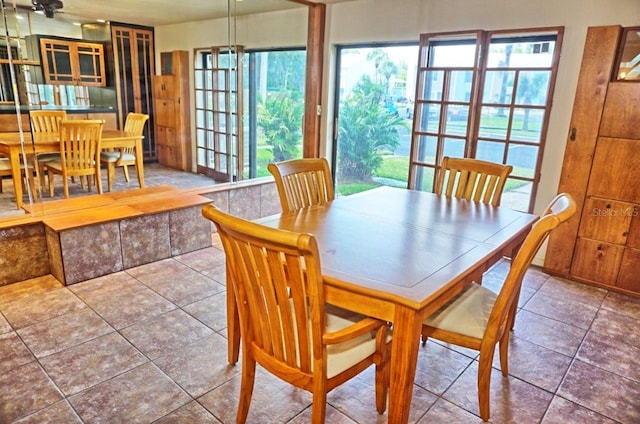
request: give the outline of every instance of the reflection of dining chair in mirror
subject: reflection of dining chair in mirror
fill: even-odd
[[[216,224],[226,256],[229,280],[239,313],[242,342],[242,376],[236,422],[243,423],[247,419],[253,390],[257,363],[269,372],[291,384],[313,394],[311,423],[324,423],[327,392],[359,374],[372,364],[376,365],[375,377],[376,409],[381,414],[385,412],[389,376],[388,345],[391,341],[387,322],[363,316],[326,304],[320,260],[316,239],[312,235],[271,228],[224,213],[212,205],[206,205],[201,213]]]
[[[59,122],[66,119],[66,111],[62,110],[33,110],[29,112],[30,118],[31,130],[33,134],[59,134]],[[44,164],[49,161],[60,159],[60,153],[38,153],[35,159],[35,163],[36,171],[41,189],[44,187]]]
[[[325,203],[333,200],[335,196],[333,182],[328,161],[324,158],[303,158],[271,163],[267,167],[270,173],[274,176],[283,212],[294,211],[302,208]]]
[[[486,287],[473,283],[464,289],[461,293],[430,316],[423,322],[422,339],[424,345],[429,337],[479,351],[478,378],[477,385],[480,415],[486,422],[490,416],[490,379],[495,346],[499,343],[500,366],[503,375],[508,376],[508,349],[509,337],[516,311],[522,280],[536,253],[550,232],[567,220],[575,213],[576,205],[568,194],[560,194],[551,202],[542,218],[535,223],[512,262],[509,272],[499,293],[495,293]]]
[[[469,158],[458,158],[444,157],[436,179],[434,190],[435,194],[459,198],[490,204],[494,206],[499,206],[506,181],[513,168],[511,165],[507,165]]]
[[[69,198],[68,178],[75,176],[87,178],[87,189],[91,191],[91,177],[94,177],[98,192],[102,194],[102,187],[100,169],[100,145],[102,132],[105,120],[65,120],[60,123],[59,141],[60,145],[60,159],[47,162],[44,164],[48,176],[50,197],[54,196],[54,183],[53,174],[62,175],[65,198]]]
[[[7,158],[2,157],[0,160],[0,193],[3,193],[3,180],[6,175],[10,177],[13,175],[10,160]],[[24,165],[21,165],[21,172],[23,179],[23,187],[26,179],[28,184],[35,199],[36,193],[33,174],[33,169],[30,167],[26,168],[31,171],[31,175],[29,178],[25,173],[25,169]]]
[[[126,182],[130,182],[128,166],[135,166],[136,154],[134,147],[128,147],[110,151],[105,151],[101,152],[100,159],[101,164],[107,166],[108,191],[112,191],[113,182],[115,175],[115,167],[123,167],[123,170]],[[149,117],[147,114],[136,113],[130,112],[126,117],[124,129],[127,132],[142,137],[145,125]],[[137,153],[142,155],[142,152]]]

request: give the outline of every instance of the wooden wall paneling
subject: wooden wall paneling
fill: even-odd
[[[588,195],[623,201],[640,203],[640,139],[630,139],[603,137],[599,137],[598,143],[594,157],[592,170],[588,188]],[[616,120],[619,124],[624,125],[623,121]]]
[[[640,139],[640,84],[636,82],[611,82],[608,88],[606,101],[602,116],[602,121],[600,129],[600,135],[604,136],[617,138]]]
[[[608,26],[604,27],[592,27],[588,29],[574,104],[565,151],[562,171],[558,191],[570,193],[576,202],[579,211],[583,208],[603,107],[616,56],[618,41],[622,30],[621,26]],[[569,274],[577,234],[580,221],[579,214],[561,226],[550,235],[545,257],[544,269],[548,272],[565,276]]]
[[[591,282],[610,286],[614,286],[616,282],[625,247],[607,243],[601,241],[584,238],[579,238],[576,244],[574,258],[572,262],[571,271],[572,276]]]

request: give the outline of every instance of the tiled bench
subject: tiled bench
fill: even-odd
[[[50,274],[67,285],[200,249],[211,245],[210,223],[201,216],[201,207],[212,200],[196,194],[189,193],[167,186],[96,195],[64,200],[47,202],[37,207],[46,207],[45,215],[42,219],[49,259]]]

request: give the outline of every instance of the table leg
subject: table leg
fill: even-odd
[[[19,153],[12,149],[10,153],[10,161],[12,169],[12,176],[14,188],[14,192],[16,197],[16,205],[19,210],[22,206],[22,199],[23,195],[22,188],[21,167],[20,162]]]
[[[408,423],[418,356],[418,352],[422,323],[415,311],[399,305],[395,309],[395,318],[393,324],[393,336],[391,358],[391,366],[389,400],[389,412],[388,423]]]
[[[143,157],[142,140],[138,138],[135,143],[135,156],[136,170],[140,188],[144,188],[144,180]]]

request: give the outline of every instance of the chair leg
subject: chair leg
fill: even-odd
[[[500,363],[501,371],[503,376],[508,376],[508,353],[510,334],[508,326],[499,342],[499,349]]]
[[[49,196],[52,197],[54,196],[54,182],[53,173],[49,170],[47,170],[47,176],[49,187]]]
[[[312,402],[312,417],[311,422],[315,424],[316,423],[324,423],[326,414],[327,397],[326,384],[322,384],[325,382],[314,382],[314,390]]]
[[[238,423],[245,423],[247,418],[251,401],[255,378],[256,363],[254,359],[250,357],[247,353],[243,351],[242,377],[240,395],[238,406],[236,421]]]
[[[480,416],[484,421],[488,421],[490,416],[490,388],[492,364],[495,345],[485,350],[480,350],[478,374],[478,382],[477,382]]]
[[[70,197],[69,194],[69,187],[68,178],[63,175],[63,179],[62,177],[63,182],[64,194],[65,199],[67,199]],[[80,178],[82,178],[81,176]]]
[[[113,181],[115,177],[115,164],[112,162],[108,162],[107,165],[107,172],[108,186],[108,190],[110,193],[113,189]]]
[[[128,169],[128,167],[127,165],[123,165],[123,170],[126,182],[129,182],[130,180]]]
[[[375,383],[376,408],[379,414],[384,414],[386,409],[389,385],[390,370],[389,357],[389,346],[387,343],[387,328],[381,328],[376,335],[376,348],[381,354],[376,362]]]

